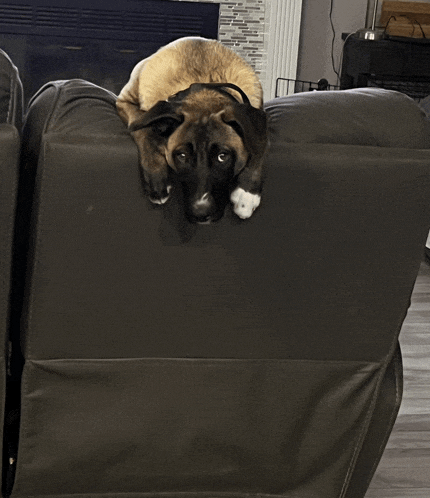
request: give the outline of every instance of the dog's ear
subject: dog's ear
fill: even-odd
[[[161,136],[166,137],[170,136],[173,132],[184,120],[184,116],[177,112],[178,106],[173,103],[165,101],[160,101],[147,111],[142,113],[141,117],[140,117],[129,124],[128,129],[131,133],[143,128],[151,127],[154,132]]]
[[[267,146],[268,139],[267,126],[267,119],[266,114],[262,109],[258,109],[248,104],[237,103],[227,108],[222,116],[222,120],[228,125],[232,127],[241,138],[247,151],[250,156],[255,158],[262,157]],[[238,174],[244,165],[238,163],[235,167],[235,174]]]

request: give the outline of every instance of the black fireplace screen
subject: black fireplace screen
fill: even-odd
[[[19,69],[23,82],[26,101],[46,82],[59,79],[83,78],[106,88],[117,94],[128,79],[131,70],[138,61],[146,57],[163,45],[182,36],[200,36],[216,39],[218,34],[219,4],[161,0],[8,0],[0,5],[0,46],[12,59]]]

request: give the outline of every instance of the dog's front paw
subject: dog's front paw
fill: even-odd
[[[161,175],[147,174],[144,170],[144,178],[145,190],[147,193],[151,202],[155,204],[161,205],[166,203],[169,199],[172,188],[167,176]]]
[[[157,190],[150,189],[149,196],[149,198],[152,203],[161,205],[166,203],[168,201],[172,187],[173,186],[169,185],[164,188],[165,189]]]
[[[242,219],[246,219],[250,217],[259,205],[261,201],[261,195],[248,192],[238,186],[231,194],[230,199],[233,204],[233,209],[236,215]]]

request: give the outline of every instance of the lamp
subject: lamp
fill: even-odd
[[[374,7],[373,12],[372,23],[370,28],[365,28],[357,30],[354,35],[359,38],[373,41],[380,40],[385,38],[385,29],[376,28],[376,19],[379,1],[380,0],[374,0]]]

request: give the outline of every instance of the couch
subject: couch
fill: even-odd
[[[12,270],[14,225],[17,190],[20,149],[20,135],[22,124],[22,86],[17,69],[5,52],[0,49],[0,228],[1,232],[0,241],[0,432],[3,436],[6,395],[6,382],[10,369],[9,358],[10,354],[9,331],[9,325],[11,301],[10,297],[12,290]]]
[[[430,95],[420,100],[419,104],[421,108],[425,114],[428,121],[429,120],[430,122]],[[429,232],[425,248],[426,258],[429,263],[430,263],[430,232]]]
[[[7,391],[15,416],[6,452],[4,495],[14,498],[113,498],[206,498],[284,497],[289,498],[363,498],[384,449],[402,400],[402,365],[398,339],[422,257],[430,222],[430,135],[427,121],[415,103],[402,94],[375,89],[299,94],[266,102],[271,145],[266,162],[266,176],[262,204],[248,221],[239,220],[228,208],[222,220],[211,225],[192,225],[184,218],[179,187],[165,206],[152,206],[142,191],[136,146],[115,111],[115,95],[85,80],[65,80],[47,83],[31,100],[24,124],[17,230],[14,267],[15,285],[10,331],[12,381]]]

